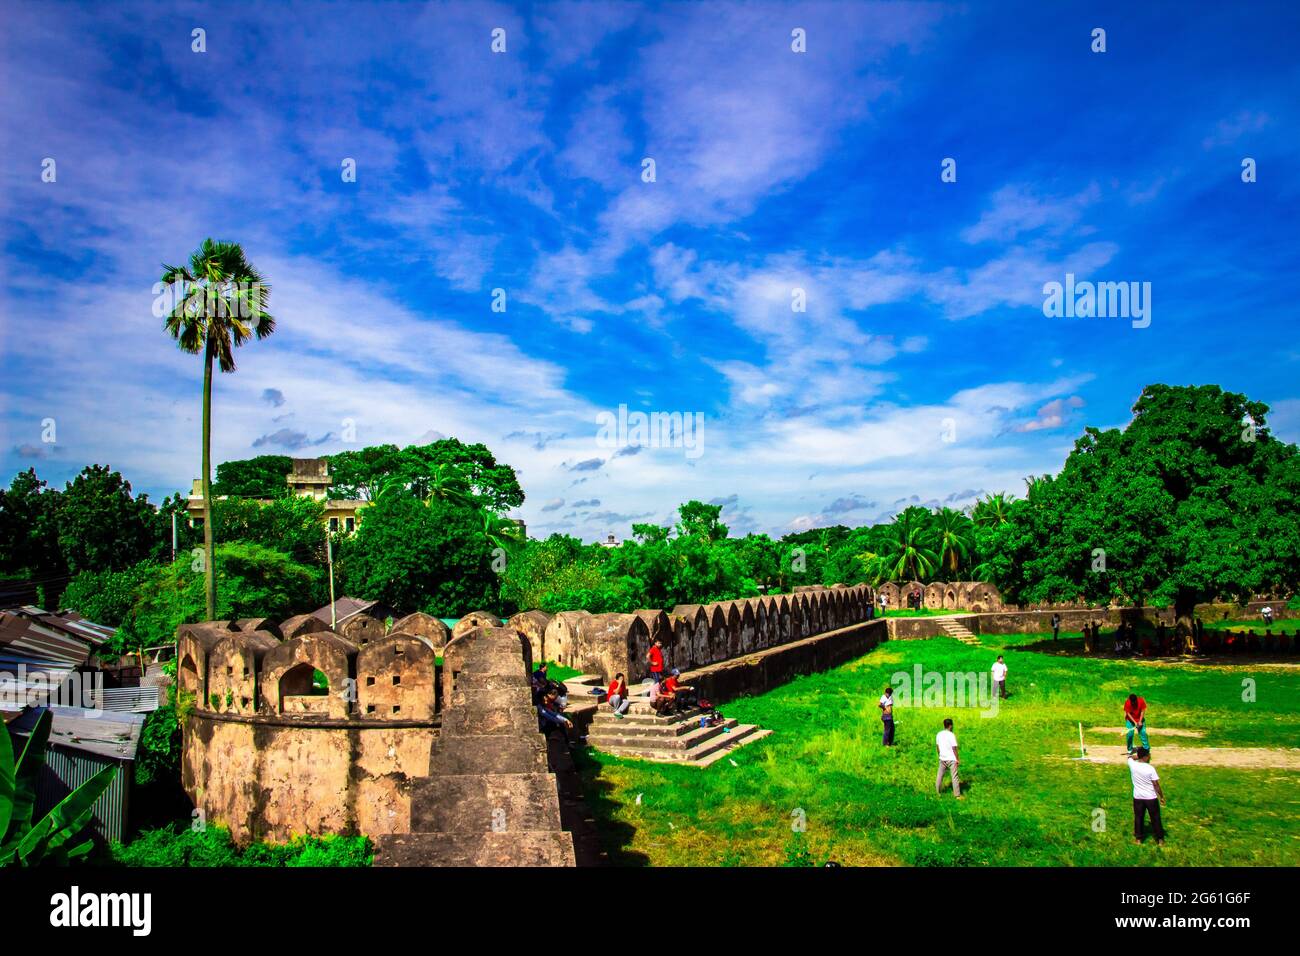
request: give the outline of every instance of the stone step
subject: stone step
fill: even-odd
[[[589,733],[604,737],[635,736],[678,737],[699,728],[699,717],[663,722],[639,721],[626,717],[619,720],[607,711],[598,715],[592,722]]]
[[[758,741],[772,734],[772,729],[756,728],[753,732],[742,736],[702,757],[692,761],[692,766],[706,767],[726,756],[734,750]]]
[[[679,723],[698,722],[698,717],[704,712],[699,708],[689,708],[678,714],[662,716],[647,708],[639,710],[633,705],[622,718],[615,718],[608,708],[599,709],[592,722],[616,724],[623,726],[670,726]]]
[[[516,774],[481,774],[436,776],[414,779],[411,786],[411,832],[492,830],[500,826],[507,831],[524,830],[560,830],[561,823],[555,776],[547,772]]]
[[[597,732],[594,727],[588,737],[588,744],[601,749],[615,749],[623,747],[669,751],[687,750],[718,735],[734,731],[739,725],[735,719],[727,719],[717,724],[706,727],[695,726],[680,734],[659,732],[635,733],[620,733],[621,728],[615,728],[608,732]]]
[[[547,771],[545,742],[533,724],[533,733],[526,736],[498,735],[453,736],[441,735],[434,742],[431,749],[430,774],[437,775],[533,773]]]
[[[728,751],[746,743],[758,732],[765,736],[771,731],[763,731],[755,725],[739,724],[728,733],[719,733],[704,740],[687,749],[667,749],[640,745],[635,741],[605,747],[606,752],[622,757],[634,757],[653,761],[699,765],[704,759],[715,753]]]
[[[432,832],[381,835],[377,838],[373,866],[420,867],[424,866],[559,867],[575,867],[573,840],[568,832],[555,830],[533,831],[520,830],[495,833]]]

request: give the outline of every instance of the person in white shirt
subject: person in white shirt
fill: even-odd
[[[953,722],[951,718],[946,718],[943,722],[944,729],[936,735],[936,743],[939,759],[939,768],[936,780],[936,795],[941,795],[943,778],[946,770],[950,775],[953,794],[958,799],[962,799],[958,770],[959,763],[957,738],[952,730]]]
[[[883,731],[882,744],[887,747],[894,746],[894,725],[893,710],[894,702],[892,694],[893,690],[892,686],[887,686],[878,703],[878,707],[882,710],[882,717]]]
[[[1128,759],[1133,788],[1134,822],[1135,841],[1139,846],[1143,841],[1145,816],[1149,813],[1157,846],[1163,845],[1165,834],[1162,825],[1160,813],[1160,806],[1165,803],[1165,796],[1161,788],[1156,770],[1149,764],[1150,752],[1146,747],[1139,747],[1134,757]]]
[[[1002,655],[999,655],[991,669],[995,695],[1004,699],[1007,697],[1006,690],[1006,677],[1008,668],[1004,662]]]

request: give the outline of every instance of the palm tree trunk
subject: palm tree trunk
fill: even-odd
[[[202,420],[202,484],[204,535],[206,614],[206,620],[215,620],[216,597],[214,551],[214,537],[212,524],[210,451],[211,435],[211,412],[213,357],[211,342],[207,342],[205,350]]]

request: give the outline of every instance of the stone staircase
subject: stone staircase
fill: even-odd
[[[412,782],[410,832],[379,836],[374,857],[375,866],[575,866],[573,836],[563,829],[556,778],[548,769],[547,743],[537,729],[537,719],[516,633],[504,629],[482,628],[459,640],[459,665],[439,736],[432,747],[429,775]]]
[[[979,646],[980,642],[975,634],[954,618],[938,618],[938,624],[943,633],[969,646]]]
[[[607,708],[601,708],[591,721],[587,744],[618,756],[706,767],[736,749],[770,735],[772,731],[749,724],[740,724],[734,719],[726,719],[713,726],[701,727],[699,721],[703,712],[696,707],[671,716],[660,716],[654,713],[644,696],[636,696],[626,716],[618,718]]]

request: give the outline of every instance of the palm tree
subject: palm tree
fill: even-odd
[[[970,518],[963,513],[944,506],[935,515],[933,526],[936,544],[942,566],[950,573],[956,573],[961,562],[969,557],[973,547],[973,526]]]
[[[481,509],[482,533],[492,550],[499,549],[508,554],[514,554],[524,543],[524,536],[518,522],[487,509]]]
[[[203,353],[204,369],[202,408],[202,482],[207,619],[215,618],[216,599],[213,532],[211,516],[211,472],[210,461],[212,372],[214,359],[223,373],[235,372],[234,350],[253,337],[261,340],[273,333],[276,324],[266,308],[270,290],[237,243],[217,242],[209,238],[191,255],[188,266],[165,266],[161,282],[168,287],[180,283],[173,309],[165,319],[165,328],[182,351],[192,354]]]
[[[453,504],[467,504],[472,496],[471,487],[461,472],[453,463],[444,461],[434,465],[427,478],[428,501],[436,499]]]
[[[932,516],[924,507],[914,506],[906,509],[897,516],[893,524],[881,529],[875,551],[857,556],[862,560],[873,583],[889,580],[922,580],[930,576],[941,561],[933,548]]]
[[[1010,508],[1014,498],[1006,493],[999,492],[977,501],[971,513],[971,517],[975,525],[982,528],[990,528],[1006,523],[1009,519]]]

